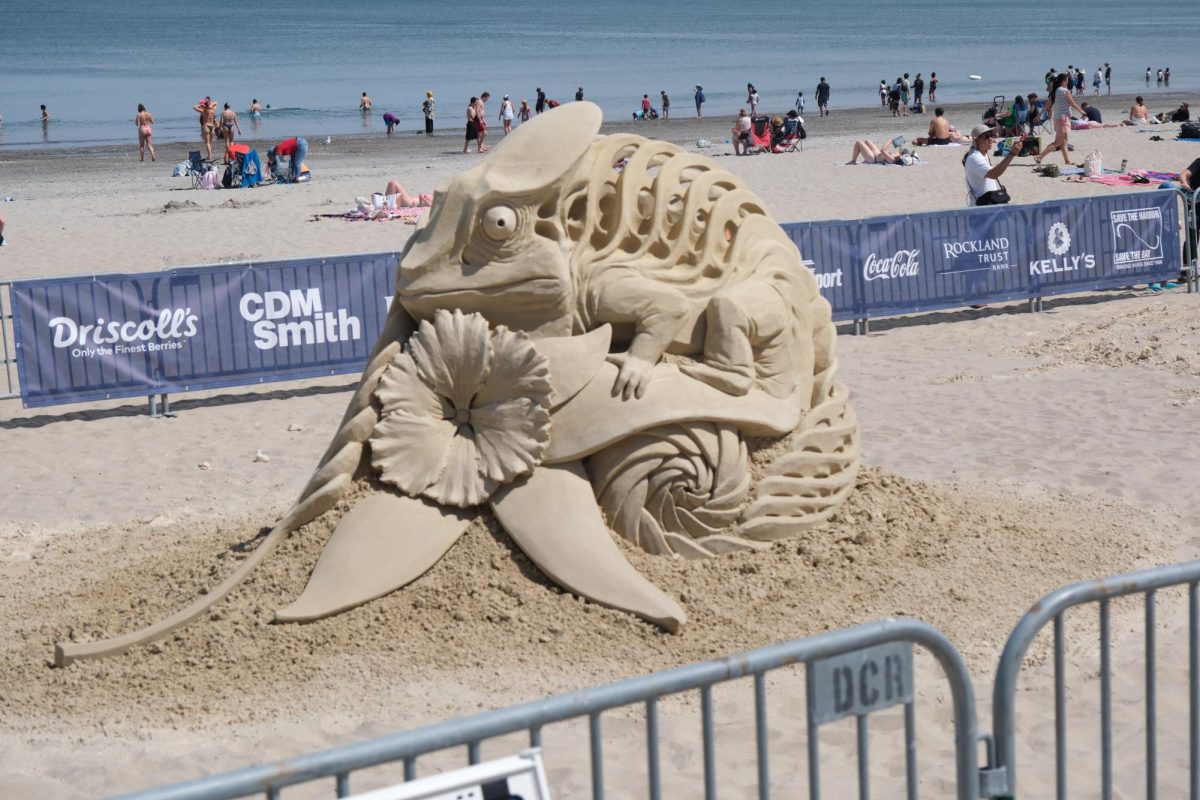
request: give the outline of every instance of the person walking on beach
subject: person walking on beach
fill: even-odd
[[[795,109],[798,115],[802,117],[804,112],[805,104],[805,99],[802,91],[799,91],[795,104]]]
[[[207,96],[193,108],[199,113],[200,132],[202,143],[206,149],[206,156],[208,160],[212,160],[212,149],[216,119],[215,103]]]
[[[425,131],[426,135],[433,136],[433,126],[435,111],[435,99],[432,91],[427,91],[424,99],[422,103],[422,110],[425,120]]]
[[[879,92],[881,100],[881,106],[886,108],[888,100],[889,90],[888,86],[885,80],[881,79],[879,87]]]
[[[292,137],[279,142],[276,146],[269,149],[267,153],[268,170],[271,175],[276,174],[276,164],[280,156],[289,156],[289,166],[287,178],[290,182],[297,182],[300,178],[304,159],[307,155],[308,145],[306,139],[299,137]]]
[[[144,162],[145,151],[148,147],[151,155],[152,161],[156,161],[156,155],[152,143],[152,127],[154,120],[152,116],[146,109],[144,104],[139,104],[137,113],[135,117],[135,125],[138,131],[140,161]]]
[[[702,111],[702,106],[705,101],[705,96],[701,85],[697,84],[694,89],[694,96],[697,118],[703,118]]]
[[[747,89],[748,95],[746,101],[750,108],[750,114],[751,118],[757,116],[759,103],[760,101],[759,94],[752,83],[747,83]]]
[[[575,101],[583,101],[584,95],[583,87],[579,86],[575,94]]]
[[[938,82],[937,73],[932,71],[929,83],[929,98],[931,102],[936,101],[936,91]]]
[[[487,134],[486,107],[486,103],[490,96],[489,91],[484,91],[480,95],[476,104],[477,112],[477,126],[479,137],[479,144],[480,152],[486,152],[489,148],[485,143],[485,139]]]
[[[360,112],[367,113],[371,111],[373,103],[365,91],[361,95],[359,106]]]
[[[479,137],[477,123],[477,109],[478,97],[472,96],[469,101],[466,111],[466,127],[463,153],[468,153],[468,147],[471,141],[476,141],[478,146],[478,152],[483,152],[482,145],[479,141]]]
[[[1035,159],[1039,164],[1049,154],[1055,150],[1061,150],[1065,165],[1071,165],[1068,144],[1068,133],[1071,127],[1071,110],[1074,109],[1081,117],[1086,115],[1075,99],[1070,89],[1070,77],[1068,73],[1063,73],[1056,78],[1056,84],[1047,101],[1051,109],[1050,116],[1054,126],[1055,134],[1054,141],[1043,150]]]
[[[536,92],[535,109],[535,113],[540,115],[545,109],[546,101],[546,97],[545,93],[541,87],[537,87]]]
[[[1022,149],[1021,144],[1027,137],[1023,136],[1015,137],[1009,151],[998,165],[993,166],[987,154],[996,138],[997,130],[985,124],[979,124],[971,131],[972,147],[963,160],[968,194],[968,206],[976,206],[1005,204],[1009,202],[1007,192],[998,180],[1012,162],[1017,153]]]
[[[241,135],[240,125],[236,113],[231,109],[230,104],[226,102],[224,105],[221,117],[221,125],[223,127],[227,153],[235,141],[235,137],[234,130],[236,129],[237,135]]]
[[[517,116],[521,123],[528,122],[532,116],[532,112],[527,99],[522,99],[520,108],[518,109]]]
[[[511,134],[514,116],[514,108],[508,94],[504,94],[500,106],[499,120],[501,121],[505,137],[510,133]]]
[[[914,100],[914,105],[918,107],[922,106],[922,101],[925,87],[925,83],[920,73],[917,74],[913,84]]]
[[[1163,78],[1164,86],[1169,87],[1170,83],[1170,68],[1168,67],[1163,70]]]
[[[1095,98],[1100,96],[1100,87],[1103,76],[1103,70],[1099,65],[1094,72],[1092,78],[1092,85],[1093,87],[1092,94]]]
[[[909,111],[910,95],[911,87],[908,73],[904,73],[901,80],[901,103],[900,108],[902,117],[908,115]]]
[[[664,121],[670,118],[669,117],[670,99],[665,90],[660,90],[662,110],[662,117]]]
[[[1104,78],[1106,86],[1106,94],[1111,95],[1112,75],[1112,67],[1107,61],[1104,66]]]
[[[818,104],[819,112],[819,116],[829,116],[829,112],[828,105],[831,87],[827,82],[825,77],[822,75],[816,89],[816,100]]]

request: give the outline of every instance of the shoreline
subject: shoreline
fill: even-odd
[[[815,102],[808,104],[804,117],[809,139],[850,135],[870,137],[883,131],[895,131],[902,127],[911,132],[910,139],[923,135],[936,105],[944,107],[948,118],[961,130],[968,130],[979,121],[988,102],[926,103],[927,113],[894,118],[883,106],[834,108],[830,116],[820,117],[815,114]],[[696,118],[689,103],[685,115],[666,120],[640,121],[606,118],[601,133],[635,133],[680,144],[705,137],[716,144],[725,143],[736,111]],[[136,135],[131,135],[128,143],[61,145],[23,144],[0,144],[0,167],[19,166],[29,160],[117,156],[138,152]],[[432,141],[422,131],[398,133],[390,137],[381,131],[332,134],[302,131],[294,134],[309,139],[311,148],[330,135],[338,153],[344,148],[353,153],[363,152],[372,147],[385,148],[389,142],[403,149],[428,154],[428,148],[421,148],[415,143]],[[1077,97],[1098,106],[1107,122],[1123,120],[1138,93]],[[1170,109],[1185,101],[1200,108],[1200,103],[1192,102],[1197,94],[1184,91],[1166,91],[1153,95],[1151,113]],[[185,160],[189,150],[202,146],[196,139],[164,139],[154,143],[158,151],[176,154],[162,161]],[[437,126],[432,142],[461,142],[462,126]],[[263,143],[262,151],[276,140],[246,135],[238,138],[237,142]],[[498,142],[499,125],[489,125],[490,143]],[[785,114],[788,108],[763,111],[768,116]],[[223,143],[219,139],[214,145],[214,157],[223,152]]]

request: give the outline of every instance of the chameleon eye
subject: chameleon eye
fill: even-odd
[[[515,211],[507,205],[497,205],[490,208],[482,215],[482,227],[484,232],[489,238],[495,241],[503,241],[510,237],[515,231],[517,226],[517,216]]]

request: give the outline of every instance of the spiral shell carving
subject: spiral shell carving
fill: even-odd
[[[689,558],[701,558],[727,552],[754,549],[757,545],[733,534],[750,487],[749,460],[745,443],[735,427],[722,424],[699,422],[658,427],[634,435],[592,456],[587,465],[598,501],[612,529],[652,554],[677,553]]]

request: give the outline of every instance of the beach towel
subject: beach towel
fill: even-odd
[[[1178,174],[1143,170],[1135,170],[1127,174],[1090,176],[1087,180],[1111,186],[1132,187],[1138,186],[1147,187],[1157,186],[1167,181],[1178,180]]]
[[[377,209],[369,211],[364,209],[357,209],[343,213],[323,214],[313,214],[314,221],[325,218],[356,222],[361,221],[367,221],[404,220],[414,224],[419,220],[422,215],[429,211],[429,207],[408,207],[393,209]]]
[[[246,188],[256,186],[262,182],[262,169],[260,160],[257,151],[252,149],[242,157],[241,180],[241,187]]]

